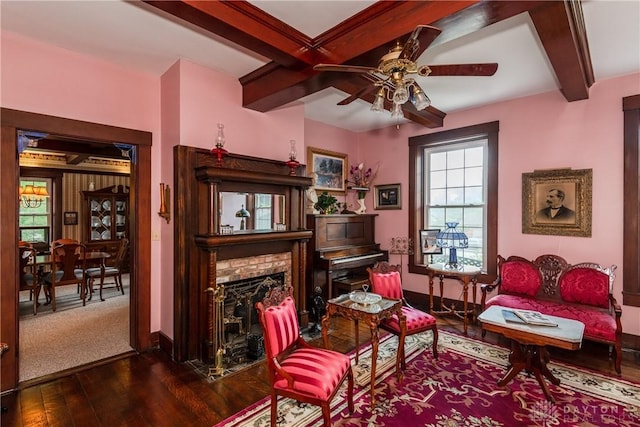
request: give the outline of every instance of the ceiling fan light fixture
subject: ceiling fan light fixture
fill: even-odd
[[[394,103],[391,109],[391,115],[392,119],[394,119],[398,120],[404,118],[404,115],[402,109],[401,104]]]
[[[393,99],[394,104],[398,105],[403,104],[408,101],[409,97],[408,91],[403,81],[402,84],[398,84],[395,91],[394,90]]]
[[[375,97],[375,99],[371,106],[371,111],[374,111],[379,112],[384,111],[385,90],[382,86],[378,91]]]
[[[431,102],[429,98],[420,87],[416,84],[414,84],[413,91],[413,96],[411,99],[411,101],[417,110],[421,111],[431,105]]]

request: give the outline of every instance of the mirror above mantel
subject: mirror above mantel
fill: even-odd
[[[220,229],[227,231],[220,234],[230,234],[242,231],[246,232],[257,231],[285,231],[287,226],[286,213],[286,199],[284,194],[244,192],[235,192],[219,191],[219,218]]]

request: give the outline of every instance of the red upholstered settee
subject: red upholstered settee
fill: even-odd
[[[615,276],[616,265],[605,268],[595,263],[583,263],[570,265],[561,257],[554,255],[543,255],[532,261],[516,256],[512,256],[506,259],[498,255],[498,278],[493,283],[481,285],[482,296],[481,303],[482,310],[493,305],[498,305],[513,308],[539,311],[544,314],[577,320],[585,324],[583,339],[609,344],[609,358],[615,348],[614,366],[617,373],[621,374],[621,341],[622,335],[621,316],[622,310],[612,294],[613,283]],[[489,296],[497,288],[497,295]]]

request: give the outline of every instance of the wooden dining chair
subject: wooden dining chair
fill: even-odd
[[[372,267],[368,268],[369,280],[373,292],[386,298],[395,299],[401,299],[403,303],[402,311],[406,318],[406,336],[408,336],[430,330],[433,332],[433,339],[432,350],[434,358],[438,358],[437,348],[438,336],[438,331],[435,317],[413,307],[405,300],[402,287],[400,272],[400,266],[392,265],[387,262],[379,262]],[[392,318],[383,320],[380,324],[381,328],[399,336],[401,332],[398,318],[395,313]],[[405,350],[403,346],[401,350],[401,359],[402,369],[405,369]]]
[[[275,427],[277,418],[277,400],[279,395],[321,407],[325,427],[330,425],[330,403],[346,379],[348,379],[347,394],[349,412],[354,411],[353,396],[354,377],[349,356],[330,350],[313,347],[306,342],[300,334],[297,313],[294,300],[289,296],[279,304],[266,308],[261,301],[255,304],[264,336],[264,340],[271,386],[271,403],[270,426]]]
[[[98,278],[100,279],[100,285],[99,290],[100,300],[104,302],[103,293],[103,287],[105,283],[105,278],[113,277],[116,290],[120,290],[123,296],[124,294],[124,288],[122,280],[122,271],[129,244],[129,240],[123,237],[120,242],[116,256],[108,259],[98,267],[90,267],[85,270],[85,272],[87,283],[87,287],[89,294],[89,300],[93,299],[92,298],[94,281]]]
[[[66,239],[62,242],[58,240],[53,242],[51,251],[52,263],[51,271],[44,276],[44,282],[47,286],[50,300],[52,305],[52,310],[56,312],[56,306],[55,289],[60,286],[73,284],[80,285],[80,296],[83,302],[83,307],[86,303],[86,293],[85,278],[86,260],[84,256],[86,249],[84,244],[74,241],[69,241]]]
[[[33,314],[37,315],[37,310],[39,291],[39,283],[35,263],[36,251],[30,243],[20,241],[18,246],[19,252],[19,268],[20,280],[19,291],[29,291],[29,300],[33,302]]]

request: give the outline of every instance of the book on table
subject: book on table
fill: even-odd
[[[503,309],[502,312],[505,321],[512,323],[517,323],[533,325],[540,326],[558,326],[558,324],[539,312],[535,311],[526,310],[510,309]]]

